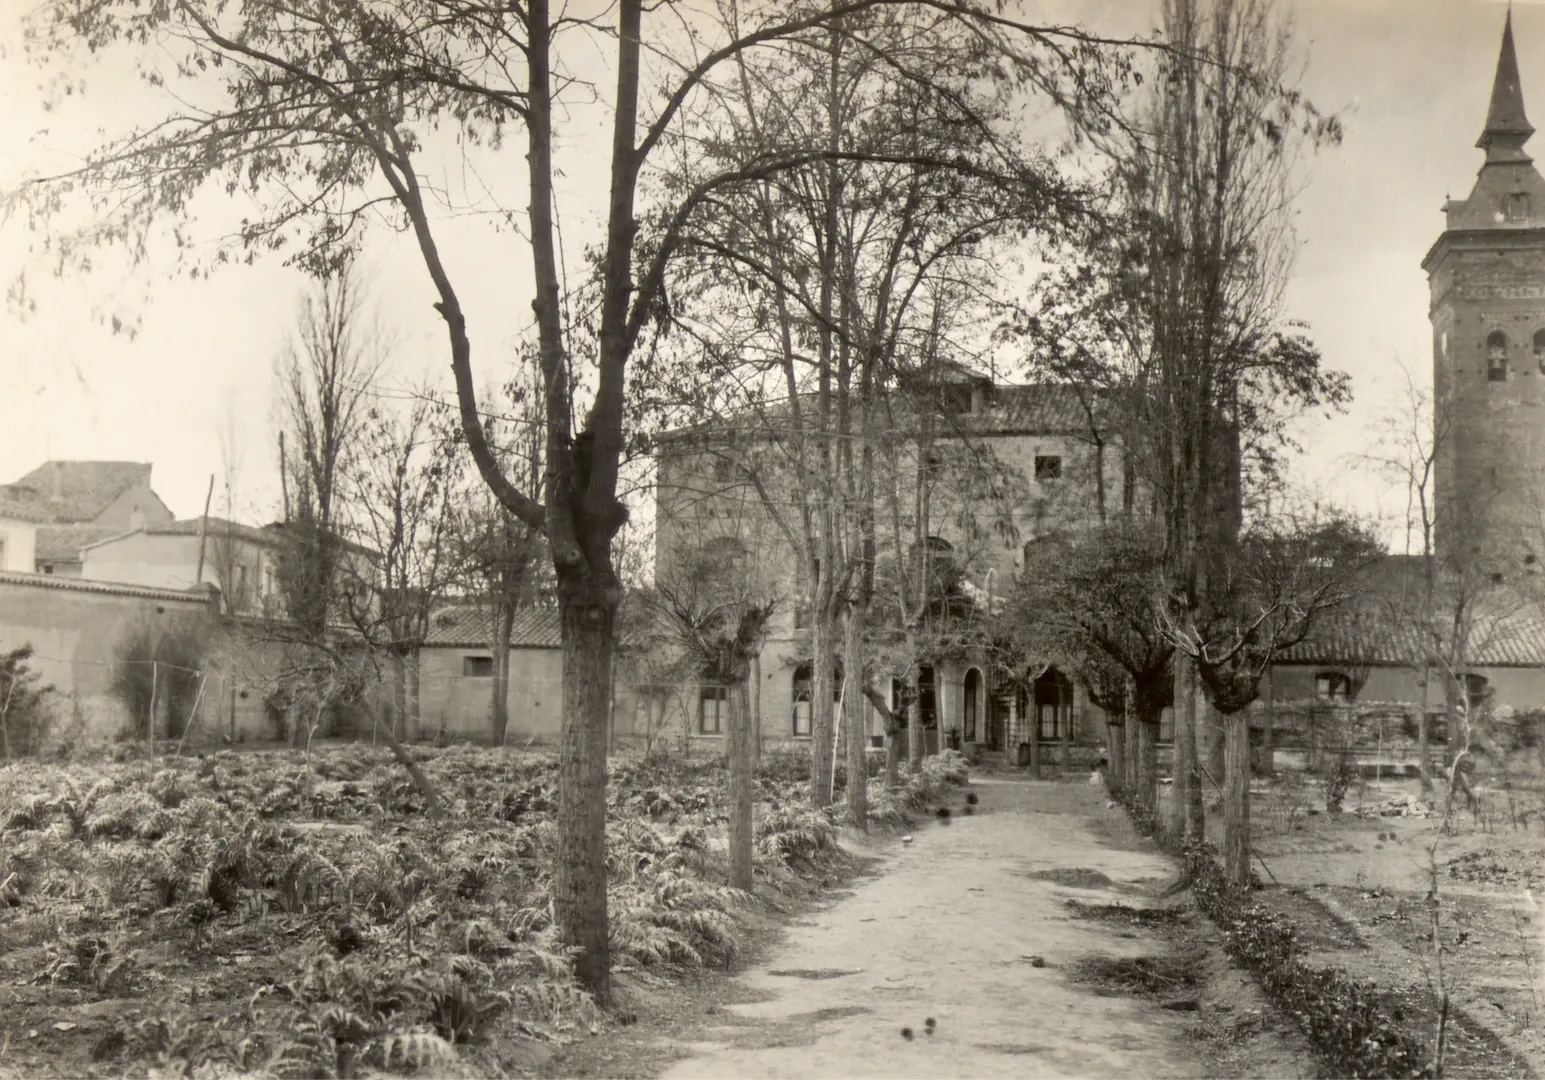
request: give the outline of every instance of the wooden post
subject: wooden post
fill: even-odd
[[[202,576],[205,560],[206,542],[209,511],[215,479],[215,475],[211,474],[202,515],[200,521],[198,533],[198,557],[194,585],[202,584]]]
[[[155,728],[157,693],[158,689],[158,661],[152,660],[152,685],[147,720],[147,758],[154,755]]]

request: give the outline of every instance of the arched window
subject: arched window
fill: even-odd
[[[1324,671],[1317,674],[1315,680],[1316,697],[1319,701],[1335,704],[1345,704],[1353,699],[1351,679],[1346,673],[1338,671]]]
[[[978,669],[972,668],[966,674],[963,686],[963,741],[974,742],[977,737],[977,714],[982,696],[981,689],[982,677]]]
[[[1502,330],[1495,330],[1487,336],[1487,369],[1489,381],[1505,382],[1508,374],[1508,338]]]
[[[1545,329],[1539,329],[1533,335],[1533,353],[1541,374],[1545,374]]]
[[[1034,681],[1034,691],[1037,735],[1041,741],[1060,741],[1070,730],[1072,720],[1073,688],[1071,681],[1055,668],[1050,668]]]

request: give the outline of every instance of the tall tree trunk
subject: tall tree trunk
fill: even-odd
[[[1061,772],[1066,773],[1071,767],[1071,754],[1073,734],[1074,714],[1073,709],[1070,707],[1064,723],[1061,742],[1060,765]]]
[[[614,580],[587,579],[583,572],[567,566],[559,570],[558,591],[563,643],[563,701],[559,777],[559,843],[554,868],[553,905],[564,942],[577,949],[573,964],[578,981],[595,995],[598,1002],[609,1003],[610,988],[606,864],[606,739],[619,593]]]
[[[828,806],[831,800],[832,776],[831,748],[835,732],[833,700],[832,623],[828,613],[818,610],[813,615],[811,632],[812,652],[812,695],[811,784],[810,791],[811,805],[818,809]]]
[[[854,826],[867,831],[867,704],[859,689],[861,674],[864,670],[863,640],[863,623],[866,613],[862,604],[854,604],[847,613],[844,640],[844,668],[846,684],[843,696],[846,713],[845,726],[847,741],[846,767],[847,773],[847,810]]]
[[[730,811],[728,823],[729,883],[732,887],[748,892],[753,890],[753,836],[754,768],[752,754],[751,708],[748,675],[742,671],[730,689],[728,745],[728,764]]]
[[[1249,878],[1250,858],[1249,786],[1250,770],[1249,747],[1249,717],[1247,711],[1241,710],[1225,718],[1225,744],[1224,815],[1225,819],[1224,858],[1225,870],[1229,880],[1239,885],[1247,885]]]
[[[1173,770],[1172,799],[1167,826],[1172,838],[1178,841],[1187,838],[1192,793],[1196,786],[1196,731],[1195,727],[1196,681],[1194,664],[1190,656],[1178,649],[1174,658],[1173,736]]]
[[[887,723],[885,740],[886,748],[886,764],[885,783],[887,788],[894,789],[900,784],[899,769],[902,754],[901,737],[902,733],[901,722],[906,721],[909,725],[915,722],[915,717],[908,715],[913,711],[913,707],[898,702],[893,714],[893,718]]]
[[[1194,692],[1192,699],[1191,727],[1192,733],[1192,778],[1188,791],[1186,835],[1189,839],[1202,839],[1205,835],[1205,809],[1207,797],[1213,790],[1214,778],[1210,772],[1204,773],[1200,742],[1211,710],[1203,690],[1199,674],[1193,664],[1192,673]]]
[[[1105,774],[1107,786],[1112,793],[1118,793],[1125,788],[1125,723],[1121,720],[1112,721],[1107,713],[1106,735],[1105,742],[1107,748]]]
[[[493,639],[490,644],[494,670],[491,693],[491,732],[492,744],[496,747],[504,746],[507,738],[510,671],[510,645],[515,611],[513,602],[502,597],[496,603]]]
[[[419,656],[417,646],[410,646],[404,659],[403,678],[404,713],[402,718],[404,729],[404,738],[414,738],[418,735],[421,694]]]
[[[1140,719],[1136,726],[1138,738],[1138,773],[1137,784],[1138,796],[1143,806],[1151,812],[1157,812],[1157,780],[1158,776],[1157,749],[1160,724],[1158,719]]]
[[[1205,763],[1205,774],[1201,780],[1201,791],[1204,803],[1219,790],[1217,786],[1222,784],[1225,767],[1225,745],[1228,720],[1214,709],[1199,684],[1197,707],[1199,742],[1205,737],[1205,754],[1199,754],[1199,758]]]
[[[1421,790],[1424,794],[1431,794],[1433,785],[1430,757],[1430,684],[1433,674],[1431,664],[1424,666],[1421,679],[1421,705],[1417,723],[1418,737],[1417,756]]]
[[[912,705],[909,716],[908,737],[908,760],[911,771],[915,773],[920,770],[925,750],[921,688],[921,666],[917,662],[917,639],[915,631],[909,628],[906,633],[906,655],[913,660],[908,670],[908,691]]]
[[[760,651],[751,658],[750,678],[751,682],[750,700],[752,735],[752,763],[753,771],[759,767],[762,748],[762,717]]]
[[[1265,720],[1261,750],[1262,774],[1267,777],[1275,776],[1275,735],[1276,719],[1275,682],[1268,673],[1266,684],[1266,699],[1264,713]]]
[[[1134,713],[1123,726],[1126,744],[1124,784],[1128,792],[1137,793],[1141,785],[1141,769],[1140,722]]]

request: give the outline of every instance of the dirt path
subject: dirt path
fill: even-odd
[[[1105,809],[1102,788],[984,778],[972,783],[982,802],[974,816],[956,815],[948,827],[931,825],[888,851],[882,873],[859,883],[852,894],[789,932],[762,964],[736,977],[754,1003],[730,1005],[664,1076],[672,1078],[743,1077],[1177,1077],[1205,1072],[1187,1032],[1196,1018],[1151,1000],[1099,995],[1074,977],[1082,960],[1091,956],[1162,957],[1170,947],[1143,926],[1122,927],[1072,917],[1065,900],[1144,906],[1173,870],[1159,854],[1122,849],[1099,835],[1090,820]]]

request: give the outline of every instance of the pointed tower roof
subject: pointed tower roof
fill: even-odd
[[[1527,162],[1531,160],[1522,148],[1534,131],[1526,116],[1511,23],[1511,6],[1506,19],[1486,124],[1476,146],[1487,151],[1487,163]]]

